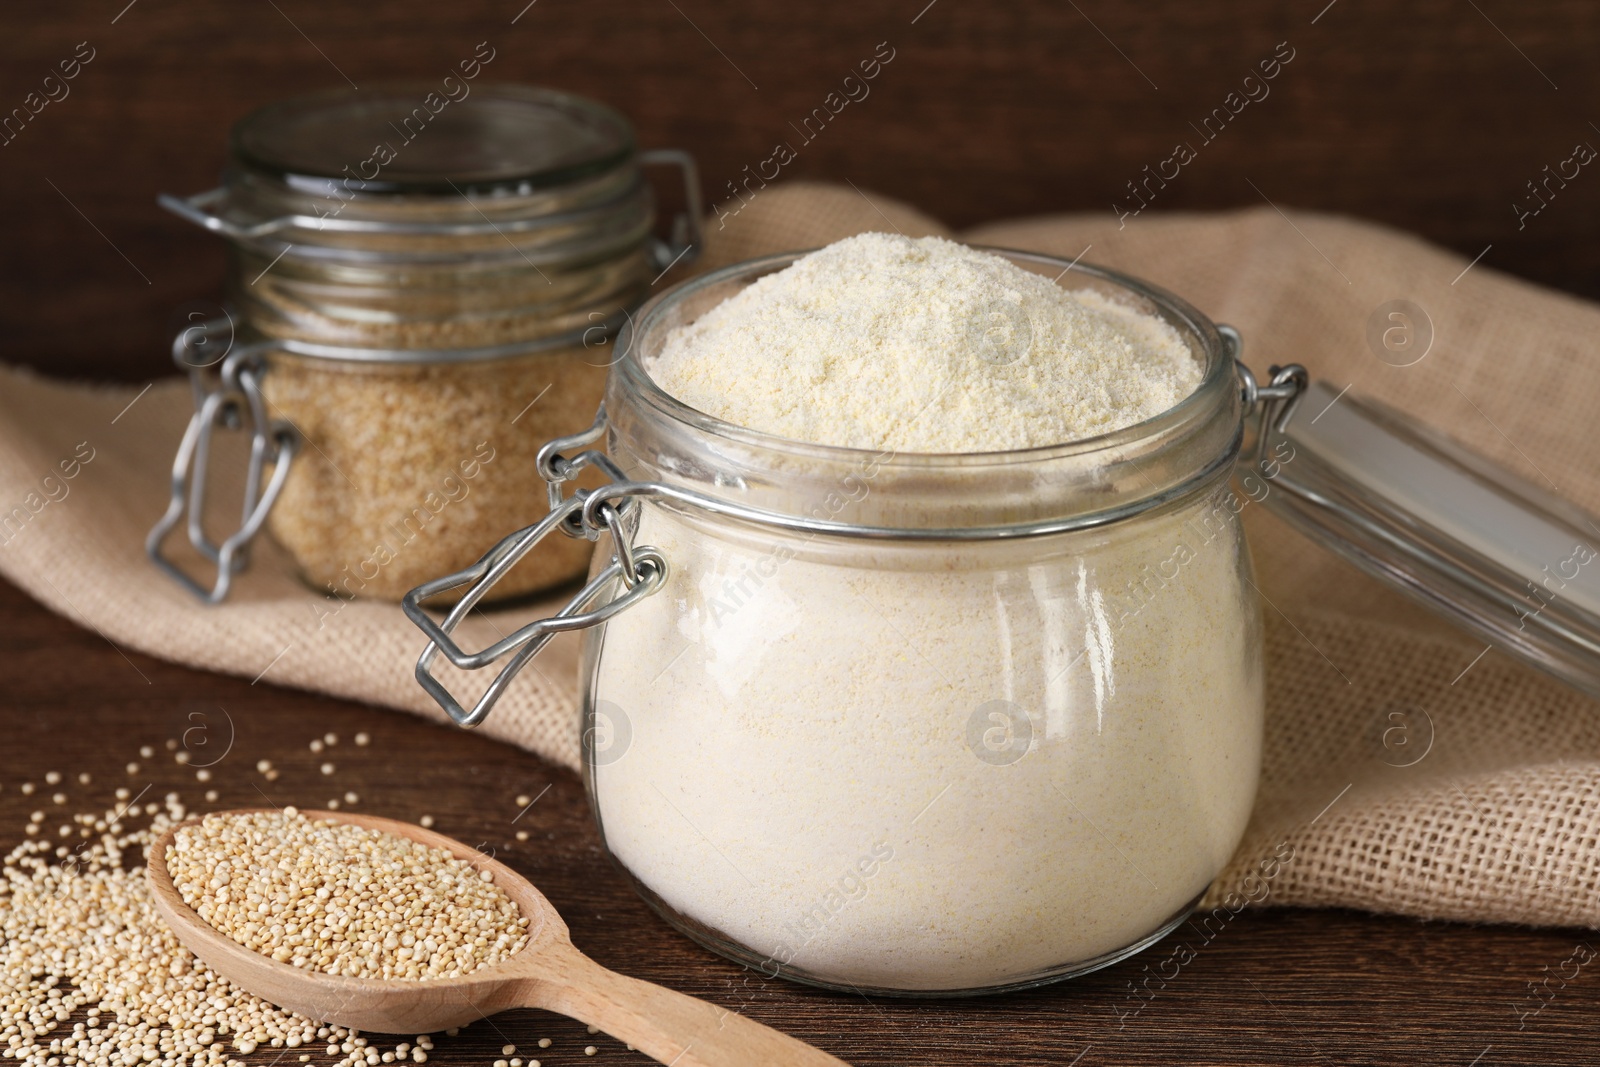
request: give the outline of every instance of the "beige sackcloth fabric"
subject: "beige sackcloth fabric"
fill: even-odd
[[[1600,927],[1600,706],[1445,625],[1250,505],[1245,512],[1267,619],[1268,727],[1263,783],[1247,839],[1211,894],[1218,901],[1233,887],[1283,905],[1338,905],[1426,917]],[[1110,213],[993,223],[958,236],[975,243],[1046,251],[1129,271],[1170,289],[1246,335],[1246,358],[1260,373],[1272,362],[1302,361],[1318,379],[1380,398],[1587,508],[1600,513],[1600,468],[1593,430],[1600,421],[1600,379],[1592,361],[1600,308],[1522,282],[1400,234],[1354,221],[1263,207],[1225,215],[1136,217],[1121,227]],[[284,554],[265,539],[225,605],[202,607],[143,558],[143,536],[162,511],[171,459],[192,404],[186,384],[173,378],[140,390],[67,384],[0,368],[0,514],[23,502],[84,441],[93,452],[62,500],[44,505],[19,533],[0,535],[0,572],[46,605],[122,647],[204,668],[442,717],[410,677],[422,640],[393,604],[353,602],[329,618],[322,598],[297,581]],[[887,198],[829,185],[766,188],[740,210],[711,220],[705,268],[769,252],[815,246],[864,230],[947,233],[937,222]],[[565,637],[544,651],[490,716],[484,731],[569,766],[576,765],[576,640]],[[1401,369],[1377,360],[1364,339],[1370,311],[1391,298],[1411,299],[1431,316],[1437,339],[1422,362]],[[465,626],[465,644],[477,645],[542,609],[540,604]],[[1293,855],[1260,880],[1261,857]],[[239,466],[219,461],[216,478]]]

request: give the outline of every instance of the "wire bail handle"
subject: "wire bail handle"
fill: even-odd
[[[684,210],[673,218],[670,240],[654,240],[652,247],[652,255],[656,268],[664,272],[680,260],[694,261],[703,249],[702,218],[704,210],[700,190],[699,172],[693,157],[689,152],[678,149],[657,149],[640,152],[638,159],[641,167],[656,166],[671,166],[680,169],[684,187]]]
[[[1241,392],[1247,418],[1259,411],[1260,421],[1256,431],[1256,450],[1246,449],[1247,453],[1264,448],[1271,432],[1281,432],[1296,408],[1310,381],[1309,372],[1301,364],[1275,365],[1270,367],[1268,384],[1262,385],[1247,365],[1242,361],[1243,341],[1241,334],[1235,327],[1218,323],[1217,330],[1221,335],[1241,385]]]
[[[150,560],[201,601],[215,605],[227,596],[234,575],[247,565],[249,543],[258,533],[284,485],[300,439],[288,422],[270,419],[260,385],[264,370],[263,355],[274,346],[268,341],[228,349],[217,370],[199,354],[232,336],[232,320],[220,317],[180,331],[171,343],[175,363],[189,374],[196,404],[172,464],[168,508],[146,537],[145,548]],[[241,430],[247,418],[250,446],[239,528],[218,543],[211,542],[203,528],[211,439],[216,426]],[[216,567],[216,577],[209,588],[187,574],[162,553],[166,538],[185,516],[188,542]],[[264,471],[270,463],[273,471],[263,486]]]
[[[517,674],[556,634],[599,625],[660,588],[667,575],[667,560],[656,547],[632,543],[638,527],[639,501],[630,496],[615,502],[594,490],[580,489],[565,497],[561,487],[589,466],[602,470],[614,484],[632,484],[605,454],[589,448],[605,433],[606,419],[603,404],[593,425],[583,432],[550,441],[538,453],[537,468],[547,482],[551,511],[542,521],[506,536],[473,565],[410,590],[401,601],[404,613],[430,639],[416,663],[414,674],[419,684],[459,726],[471,728],[481,723]],[[532,622],[475,653],[462,649],[452,635],[462,619],[531,550],[554,531],[596,542],[602,532],[611,538],[612,558],[553,616]],[[440,652],[452,664],[465,672],[483,669],[509,653],[514,653],[469,711],[430,670]],[[425,600],[464,586],[470,586],[441,622],[434,620],[421,605]],[[622,591],[612,599],[600,601],[620,583]]]

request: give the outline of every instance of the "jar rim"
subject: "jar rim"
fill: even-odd
[[[1201,379],[1194,389],[1174,405],[1146,419],[1115,430],[1065,442],[1023,448],[967,452],[918,452],[866,449],[797,440],[724,420],[691,406],[662,388],[644,366],[639,338],[674,325],[666,320],[693,297],[724,283],[755,278],[781,270],[817,249],[779,253],[736,263],[679,283],[649,300],[625,322],[615,342],[621,354],[613,364],[629,391],[663,416],[692,428],[751,447],[802,458],[847,462],[874,459],[876,464],[936,470],[1037,462],[1115,452],[1137,442],[1168,434],[1190,422],[1209,417],[1217,406],[1238,392],[1234,356],[1214,322],[1190,303],[1164,289],[1130,275],[1101,266],[1042,253],[984,245],[968,245],[975,250],[996,254],[1022,265],[1061,269],[1055,280],[1073,271],[1136,295],[1185,326],[1200,345],[1205,358]]]
[[[693,320],[760,277],[788,266],[806,252],[789,252],[743,262],[680,284],[654,298],[622,329],[608,382],[604,415],[608,452],[622,474],[635,483],[646,482],[665,500],[766,525],[853,537],[969,540],[1037,536],[1110,524],[1208,492],[1232,471],[1243,443],[1244,389],[1235,369],[1233,340],[1187,302],[1150,284],[1110,270],[1039,253],[987,248],[1018,265],[1059,281],[1073,271],[1103,294],[1160,317],[1177,331],[1202,369],[1200,385],[1167,410],[1128,427],[1074,441],[1023,449],[962,453],[878,451],[800,441],[729,423],[675,398],[653,380],[647,368],[672,328]]]

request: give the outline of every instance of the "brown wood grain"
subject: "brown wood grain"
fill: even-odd
[[[1474,256],[1491,246],[1482,263],[1594,298],[1600,293],[1600,177],[1584,169],[1520,225],[1512,205],[1582,140],[1598,146],[1600,9],[1581,0],[1516,5],[1503,0],[1292,0],[1258,0],[983,4],[962,0],[868,0],[849,4],[752,4],[726,0],[475,0],[354,3],[73,0],[8,8],[0,38],[0,115],[19,105],[84,40],[96,51],[61,101],[49,104],[0,150],[0,359],[33,364],[54,373],[140,380],[168,370],[164,341],[178,304],[217,296],[223,261],[220,243],[156,209],[157,192],[195,192],[215,184],[229,123],[254,106],[298,91],[398,77],[439,77],[484,39],[497,50],[487,76],[563,87],[613,103],[634,117],[646,146],[683,145],[700,157],[707,195],[717,198],[784,139],[799,147],[784,175],[839,180],[912,201],[955,225],[1053,211],[1105,211],[1181,140],[1201,144],[1197,158],[1156,196],[1150,211],[1214,209],[1262,203],[1375,218]],[[809,144],[792,128],[882,42],[895,51],[864,100],[849,105]],[[1212,142],[1202,144],[1194,129],[1282,41],[1296,57]]]
[[[1185,927],[1146,953],[1093,975],[1026,993],[953,1001],[906,1001],[830,994],[773,981],[709,954],[672,931],[635,895],[601,852],[580,784],[573,775],[516,749],[396,713],[188,670],[115,648],[98,634],[50,614],[8,585],[0,584],[0,719],[6,739],[0,774],[0,848],[16,844],[41,795],[22,795],[19,785],[57,769],[67,776],[68,812],[108,804],[117,785],[177,792],[204,809],[203,792],[217,790],[216,808],[295,803],[308,811],[354,790],[355,811],[413,821],[431,813],[439,831],[493,854],[539,887],[566,920],[577,947],[608,968],[714,1002],[809,1042],[859,1067],[936,1064],[1097,1065],[1124,1064],[1269,1065],[1297,1062],[1340,1064],[1544,1065],[1593,1064],[1600,1011],[1600,973],[1590,964],[1564,985],[1552,978],[1535,997],[1528,985],[1559,973],[1578,945],[1600,944],[1595,932],[1476,927],[1328,911],[1247,911],[1209,942]],[[642,1056],[565,1018],[525,1009],[495,1016],[440,1041],[430,1061],[440,1067],[488,1067],[508,1042],[548,1067],[647,1063]],[[164,746],[171,739],[197,763],[215,761],[205,785]],[[331,750],[313,755],[307,743],[331,730],[341,739]],[[255,1067],[270,1067],[280,1051],[265,1048],[243,1058]],[[273,761],[283,776],[269,783],[254,768],[262,757]],[[1169,963],[1185,943],[1195,957],[1174,973]],[[350,743],[359,729],[373,736],[364,749]],[[538,799],[519,817],[518,794]],[[80,770],[92,773],[90,786],[71,784]],[[155,746],[156,759],[141,760],[139,746]]]

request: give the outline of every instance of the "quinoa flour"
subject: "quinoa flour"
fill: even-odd
[[[937,237],[915,239],[871,232],[836,242],[749,286],[671,336],[648,370],[660,386],[679,400],[726,421],[791,439],[837,446],[917,452],[977,452],[1022,449],[1080,440],[1135,424],[1171,408],[1198,385],[1201,372],[1181,338],[1167,323],[1088,290],[1073,291],[997,256]]]

